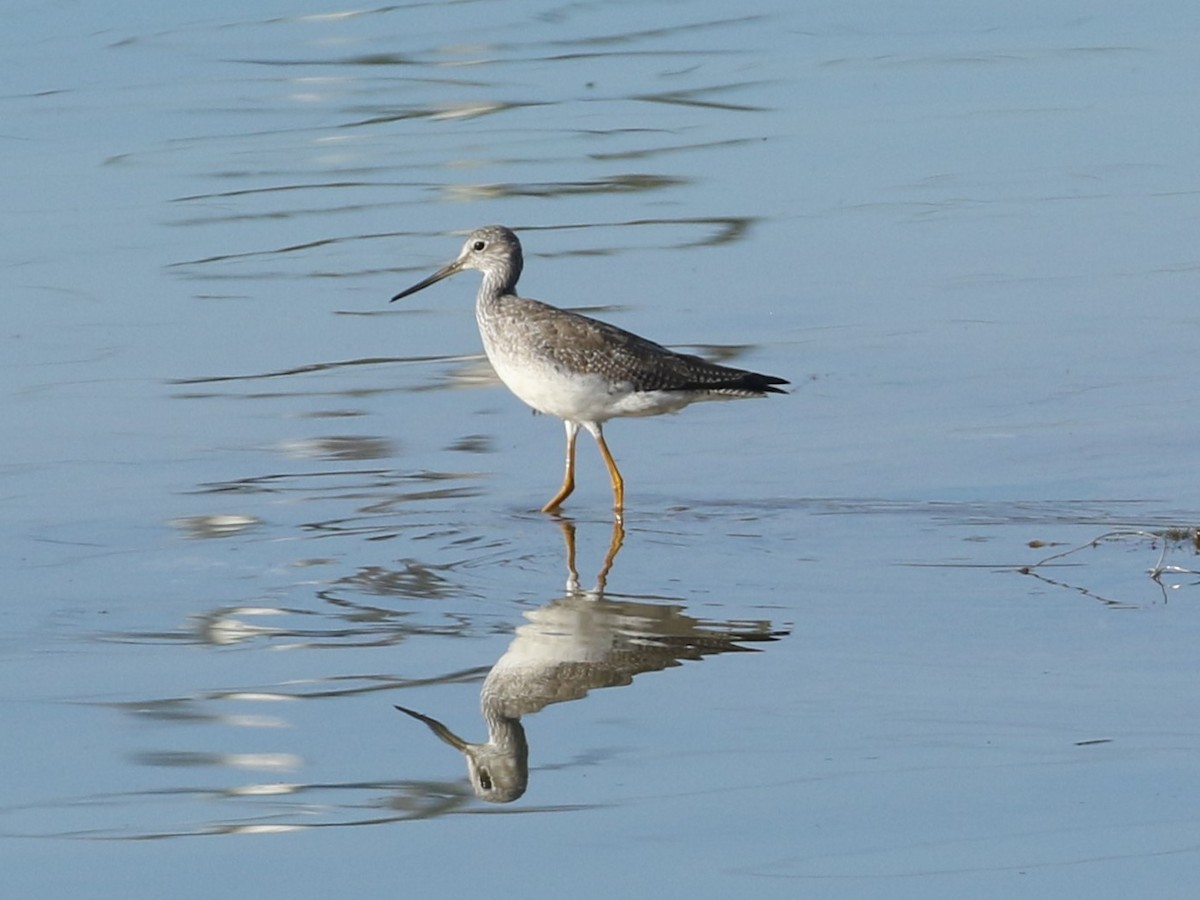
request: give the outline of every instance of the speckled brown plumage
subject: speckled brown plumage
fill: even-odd
[[[686,391],[719,393],[734,397],[761,397],[768,393],[786,393],[774,385],[787,384],[786,380],[737,368],[714,364],[698,356],[677,352],[612,324],[509,293],[496,297],[492,303],[492,314],[498,323],[496,340],[520,341],[529,353],[542,357],[565,371],[599,375],[615,383],[626,384],[634,391]]]

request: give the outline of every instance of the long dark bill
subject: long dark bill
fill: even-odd
[[[452,732],[443,724],[437,720],[410,709],[397,705],[396,709],[426,724],[435,735],[451,746],[460,751],[466,751],[468,744]]]
[[[395,295],[390,302],[394,302],[416,293],[437,282],[462,271],[461,261],[457,260],[440,269],[432,275],[413,286]]]

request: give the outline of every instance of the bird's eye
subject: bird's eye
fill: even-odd
[[[478,772],[479,783],[484,790],[490,791],[493,786],[492,780],[488,771],[486,768],[480,768]]]
[[[472,244],[472,249],[477,252],[484,250],[486,246],[486,242],[482,240],[477,240]]]

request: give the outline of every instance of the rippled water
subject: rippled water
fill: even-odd
[[[1190,112],[1198,15],[1190,5],[914,5],[663,2],[568,4],[479,0],[344,10],[292,4],[26,4],[7,12],[0,154],[5,164],[2,484],[5,603],[0,858],[13,896],[323,896],[336,891],[523,895],[953,897],[1188,895],[1197,877],[1197,490],[1195,478],[1197,127]],[[673,346],[790,379],[792,395],[610,424],[606,433],[627,480],[624,532],[613,525],[607,476],[594,450],[581,442],[579,484],[562,521],[536,513],[561,478],[561,425],[530,413],[496,383],[479,350],[467,275],[392,306],[387,299],[456,254],[465,230],[493,221],[517,228],[527,251],[523,293],[604,318]],[[484,775],[463,765],[470,742],[487,746]]]

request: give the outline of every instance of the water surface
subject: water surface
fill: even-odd
[[[962,8],[678,2],[569,4],[479,1],[346,9],[291,4],[83,7],[28,3],[6,18],[4,320],[2,456],[5,604],[0,847],[8,884],[26,896],[325,896],[333,892],[656,894],[876,897],[1130,896],[1149,883],[1183,897],[1197,879],[1196,590],[1196,242],[1195,9],[1000,3]],[[793,395],[612,424],[606,432],[628,482],[624,541],[615,554],[608,482],[594,448],[581,441],[579,486],[561,522],[536,513],[561,476],[561,425],[530,413],[496,384],[480,355],[467,274],[395,306],[386,299],[456,254],[465,230],[492,221],[518,228],[527,251],[523,293],[595,314],[667,344],[791,379]],[[479,693],[493,664],[541,637],[548,616],[577,669],[609,663],[611,680],[523,713],[529,772],[524,795],[500,805],[476,798],[460,756],[392,706],[429,714],[470,742],[485,738]],[[617,648],[680,651],[635,674],[596,649],[598,633]]]

